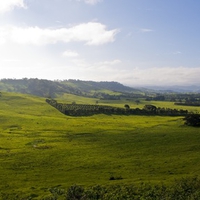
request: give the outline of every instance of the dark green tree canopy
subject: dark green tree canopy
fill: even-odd
[[[184,121],[185,119],[185,124],[190,126],[194,126],[198,127],[196,126],[200,127],[200,114],[190,114],[186,116],[185,115]]]

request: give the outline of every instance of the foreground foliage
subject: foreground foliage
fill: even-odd
[[[59,187],[50,188],[48,189],[49,193],[48,195],[41,197],[36,196],[38,195],[32,194],[25,196],[18,194],[16,194],[0,192],[0,198],[3,200],[23,200],[27,199],[32,200],[30,199],[53,200],[112,200],[171,200],[196,200],[200,199],[200,179],[197,177],[189,177],[176,180],[170,185],[160,184],[142,183],[138,185],[120,185],[116,184],[116,185],[105,186],[97,185],[88,187],[84,187],[79,185],[72,185],[67,189],[63,189]]]
[[[109,199],[115,200],[142,200],[140,199],[149,200],[159,200],[163,199],[168,200],[181,200],[185,199],[189,200],[200,199],[200,180],[196,177],[193,178],[184,178],[180,180],[175,181],[172,185],[168,186],[162,184],[160,185],[153,185],[149,183],[142,183],[138,186],[130,185],[117,185],[105,187],[106,186],[96,186],[89,188],[84,188],[80,186],[76,185],[70,187],[67,192],[62,194],[65,200],[111,200]],[[59,195],[58,191],[56,195]],[[55,197],[55,194],[52,195]]]
[[[159,185],[153,185],[150,183],[142,183],[139,185],[122,185],[102,186],[98,185],[86,188],[79,185],[74,185],[70,187],[66,190],[58,187],[52,188],[49,189],[50,195],[42,198],[44,200],[56,200],[60,199],[65,200],[120,200],[196,200],[200,199],[200,179],[197,177],[191,177],[187,178],[184,178],[177,180],[171,185],[157,184]],[[31,195],[28,199],[32,199]]]

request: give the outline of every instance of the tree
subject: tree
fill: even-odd
[[[135,103],[138,105],[140,102],[140,100],[135,100]]]
[[[124,106],[126,110],[129,110],[130,108],[131,107],[127,104],[124,105]]]
[[[73,100],[72,105],[76,105],[76,102],[74,101]]]
[[[190,114],[188,115],[184,118],[185,122],[186,125],[191,126],[200,126],[200,114]]]
[[[151,112],[156,112],[156,108],[157,110],[156,106],[152,105],[145,105],[144,108],[144,110]]]

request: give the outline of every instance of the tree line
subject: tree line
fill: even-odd
[[[184,102],[176,102],[173,104],[177,105],[190,106],[200,106],[200,102],[197,102],[188,101]]]
[[[151,105],[145,105],[143,109],[137,108],[130,108],[130,106],[126,104],[123,108],[101,105],[95,104],[97,105],[83,104],[77,104],[74,102],[71,104],[58,103],[56,100],[52,99],[46,99],[47,103],[54,107],[62,113],[66,115],[73,116],[89,116],[97,114],[102,114],[113,115],[111,114],[120,115],[151,115],[172,116],[186,116],[189,112],[186,110],[179,109],[162,108]]]

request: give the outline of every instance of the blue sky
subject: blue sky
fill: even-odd
[[[75,79],[101,81],[117,81],[129,86],[147,86],[196,85],[200,84],[200,34],[200,0],[5,0],[0,0],[0,78],[38,78],[54,80]]]

